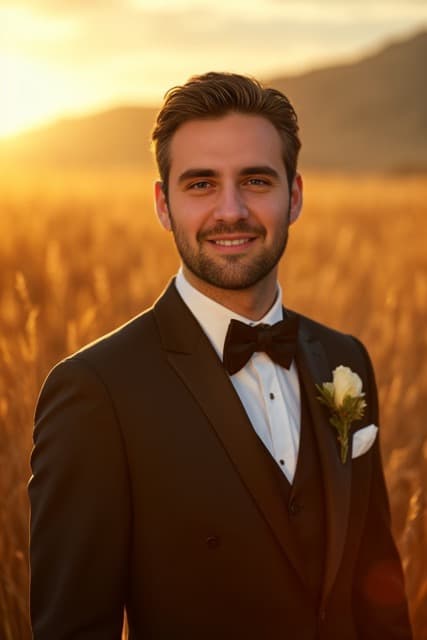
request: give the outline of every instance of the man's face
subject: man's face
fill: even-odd
[[[301,178],[297,176],[290,192],[282,156],[282,144],[280,136],[272,124],[261,116],[232,113],[218,119],[194,120],[183,124],[173,136],[170,147],[170,171],[167,201],[159,182],[156,186],[156,200],[158,215],[164,227],[173,231],[177,247],[183,262],[184,271],[192,284],[203,291],[207,285],[222,289],[246,289],[266,280],[276,280],[278,262],[286,246],[289,224],[297,218],[301,207]]]

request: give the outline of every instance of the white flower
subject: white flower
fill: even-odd
[[[341,460],[344,465],[348,457],[349,443],[349,434],[352,422],[363,417],[366,404],[362,390],[362,382],[359,376],[348,367],[340,365],[333,372],[333,382],[326,382],[316,387],[320,393],[318,400],[329,408],[331,413],[330,422],[337,432],[337,438],[341,448]]]
[[[362,379],[348,367],[340,365],[333,372],[333,377],[334,399],[337,407],[341,407],[343,405],[344,399],[347,396],[355,398],[363,396],[362,391]]]

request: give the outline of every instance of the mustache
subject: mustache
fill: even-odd
[[[208,239],[212,235],[230,234],[243,233],[265,236],[266,232],[264,227],[260,225],[249,225],[245,220],[240,220],[233,224],[229,224],[222,222],[220,222],[208,229],[202,230],[197,233],[197,240],[200,241]]]

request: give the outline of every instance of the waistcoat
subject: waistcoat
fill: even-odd
[[[301,423],[300,440],[296,471],[292,486],[273,458],[269,458],[274,467],[283,497],[284,505],[286,511],[288,525],[293,534],[296,548],[305,560],[306,577],[307,583],[314,594],[319,596],[322,585],[326,547],[323,482],[316,439],[312,420],[302,382],[300,382],[301,390]]]

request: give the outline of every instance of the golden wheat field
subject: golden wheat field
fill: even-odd
[[[50,367],[63,356],[128,319],[152,303],[179,265],[170,237],[158,226],[153,213],[150,176],[119,173],[78,175],[49,173],[0,177],[0,639],[27,640],[30,636],[28,610],[28,509],[26,485],[28,480],[34,404],[41,384]],[[416,640],[427,640],[427,425],[425,408],[427,404],[427,181],[425,177],[348,177],[308,175],[305,180],[305,205],[302,217],[293,228],[280,274],[285,304],[339,329],[356,334],[366,343],[375,365],[381,403],[383,456],[389,490],[394,530],[403,560]]]

